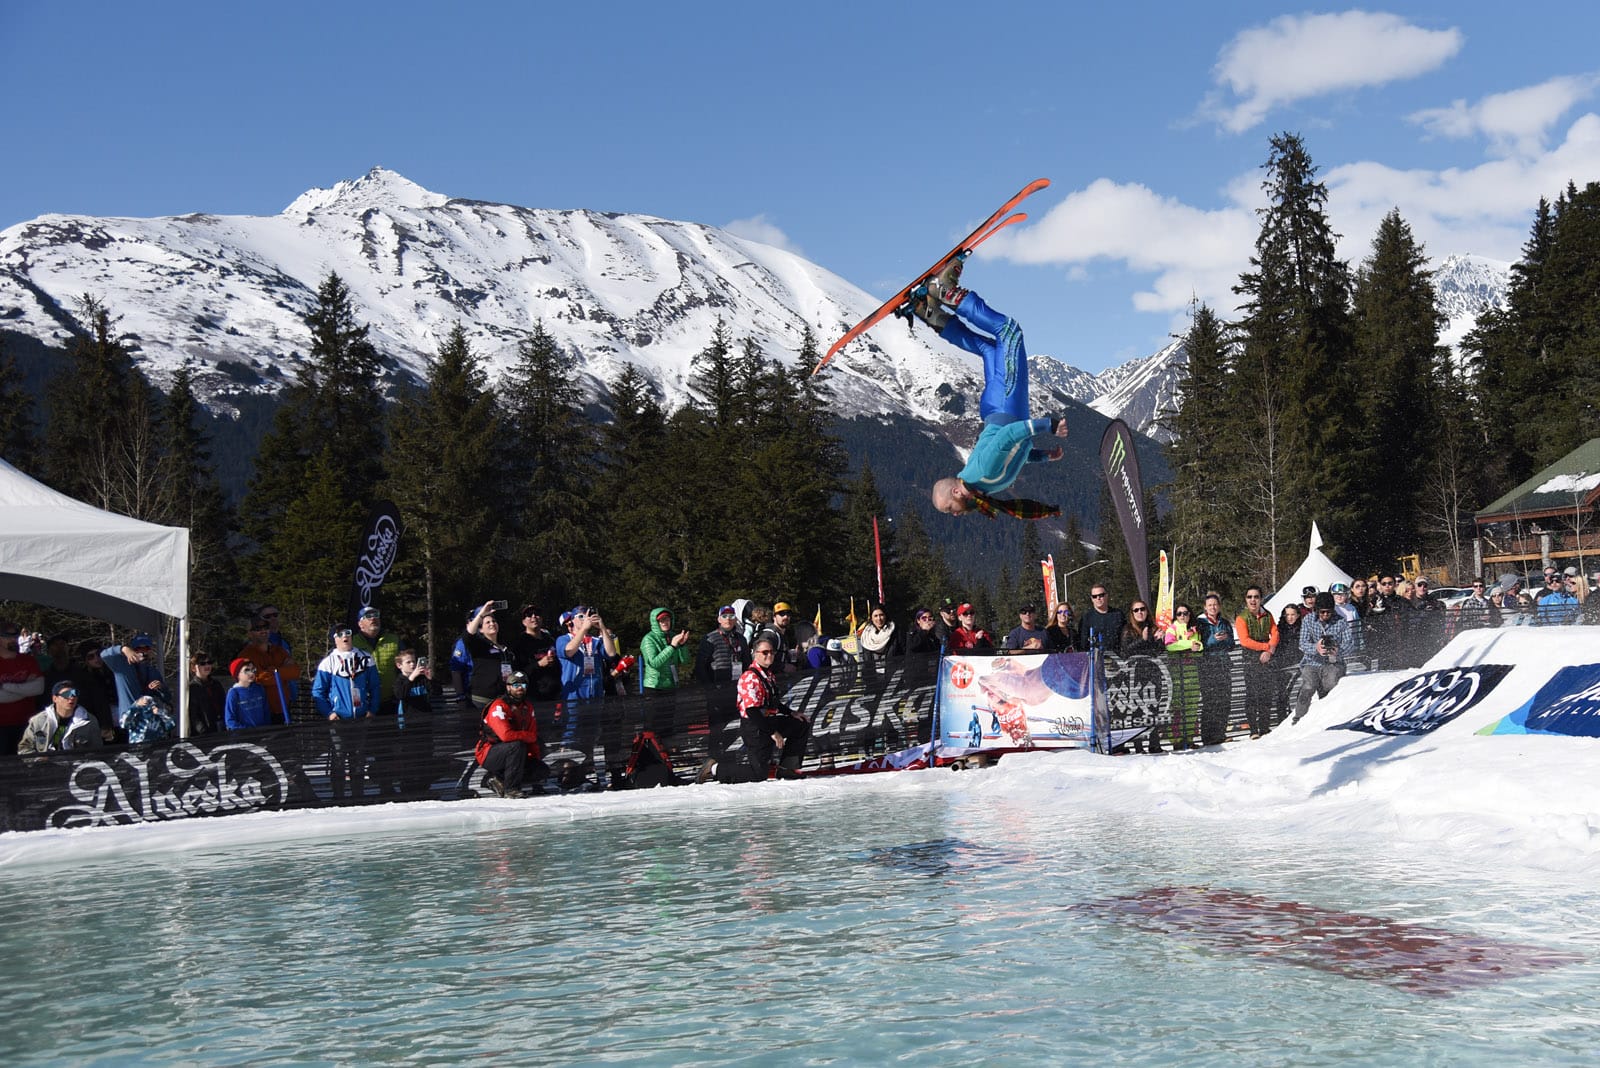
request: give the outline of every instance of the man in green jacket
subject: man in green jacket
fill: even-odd
[[[657,607],[650,613],[647,632],[641,642],[642,688],[644,692],[672,690],[678,686],[677,667],[691,665],[694,657],[688,646],[688,629],[674,630],[673,612],[664,607]]]

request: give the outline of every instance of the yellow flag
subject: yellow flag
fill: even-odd
[[[822,627],[822,614],[819,602],[814,620],[814,633],[819,637],[823,634]]]
[[[848,614],[849,633],[853,635],[859,630],[859,626],[854,605],[853,594],[850,598],[849,616]]]
[[[1174,600],[1174,576],[1169,564],[1169,556],[1165,550],[1161,550],[1159,557],[1159,569],[1155,618],[1157,626],[1163,630],[1169,628],[1173,618]]]

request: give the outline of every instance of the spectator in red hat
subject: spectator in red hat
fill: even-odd
[[[272,715],[265,690],[258,680],[258,668],[250,658],[238,657],[230,665],[230,672],[236,680],[224,699],[223,721],[227,730],[236,730],[268,726],[272,721]]]
[[[948,645],[949,650],[953,652],[972,651],[992,651],[994,644],[990,635],[976,625],[974,607],[969,603],[963,603],[957,607],[957,627],[951,633]]]

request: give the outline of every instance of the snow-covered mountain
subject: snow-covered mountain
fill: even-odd
[[[1511,263],[1473,255],[1450,255],[1435,265],[1434,281],[1440,309],[1450,322],[1441,335],[1441,342],[1459,350],[1460,342],[1475,324],[1477,318],[1483,311],[1504,308],[1509,287]]]
[[[791,253],[704,225],[633,214],[537,209],[444,197],[381,167],[360,178],[308,191],[275,216],[190,215],[151,219],[46,215],[0,231],[0,326],[59,346],[68,338],[69,313],[79,295],[91,293],[120,317],[119,330],[137,340],[139,360],[158,381],[189,360],[204,400],[223,411],[240,392],[273,391],[292,376],[307,343],[304,320],[321,279],[332,269],[349,285],[357,316],[398,371],[415,376],[457,320],[496,373],[510,365],[518,342],[537,321],[579,358],[583,385],[595,395],[631,361],[653,381],[669,406],[685,400],[692,357],[706,346],[720,318],[736,340],[752,335],[770,357],[792,360],[808,327],[823,347],[876,306],[879,298]],[[978,393],[982,372],[973,356],[892,322],[874,330],[835,360],[829,371],[840,415],[901,415],[936,424],[970,423],[966,401]],[[1039,412],[1072,398],[1160,438],[1156,415],[1171,405],[1187,353],[1177,343],[1095,376],[1041,354],[1031,357],[1033,402]],[[1509,265],[1475,256],[1451,256],[1440,264],[1436,281],[1451,324],[1446,340],[1457,343],[1482,308],[1503,301]]]
[[[292,374],[307,345],[305,321],[320,280],[333,269],[350,287],[355,311],[381,352],[415,375],[457,320],[495,371],[503,370],[536,320],[579,357],[586,386],[594,393],[630,360],[657,384],[668,404],[685,399],[692,355],[704,348],[721,318],[735,341],[752,335],[770,357],[791,361],[808,326],[823,346],[876,306],[879,298],[790,253],[707,226],[640,215],[533,209],[445,197],[377,168],[360,178],[305,193],[275,217],[195,215],[150,219],[47,215],[0,231],[0,326],[58,345],[68,338],[66,313],[80,294],[93,294],[121,317],[118,329],[138,340],[140,362],[160,381],[188,359],[209,402],[226,407],[229,392],[273,389]],[[897,413],[937,423],[946,420],[952,395],[976,395],[982,374],[975,359],[921,331],[887,323],[835,360],[829,371],[841,415]]]

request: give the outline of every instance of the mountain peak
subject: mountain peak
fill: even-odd
[[[351,180],[341,180],[330,188],[314,188],[300,195],[284,210],[283,215],[306,215],[321,212],[360,212],[372,207],[434,208],[448,203],[448,197],[428,190],[397,173],[376,165],[362,177]]]

